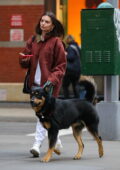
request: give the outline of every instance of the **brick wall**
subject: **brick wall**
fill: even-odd
[[[9,37],[9,32],[11,28],[22,28],[24,29],[25,41],[30,35],[30,34],[34,32],[34,29],[37,22],[40,17],[40,16],[43,12],[44,8],[43,9],[43,5],[27,5],[23,6],[0,6],[0,41],[9,41],[10,37],[9,39],[10,35]],[[11,26],[10,22],[11,18],[12,15],[16,15],[14,14],[18,14],[22,15],[23,21],[22,20],[23,26],[15,27],[16,26]]]
[[[18,53],[21,52],[22,48],[9,48],[3,47],[1,48],[0,49],[0,82],[23,82],[24,78],[24,75],[26,71],[20,67],[19,62]]]
[[[13,43],[9,42],[10,40],[10,29],[24,29],[24,41],[26,41],[34,32],[34,30],[40,16],[44,11],[44,5],[12,5],[8,6],[7,5],[3,6],[0,6],[0,82],[22,82],[24,78],[25,71],[21,69],[18,63],[18,54],[23,48],[23,47],[18,45],[17,47],[10,45]],[[11,17],[12,15],[16,15],[18,14],[22,16],[22,26],[11,26]],[[10,47],[9,47],[6,45],[1,45],[6,43],[4,42],[8,42]]]

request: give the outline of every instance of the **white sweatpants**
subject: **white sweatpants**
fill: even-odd
[[[38,146],[42,145],[42,143],[46,136],[47,131],[42,125],[39,120],[38,118],[37,121],[36,127],[35,138],[35,144],[39,145]]]
[[[38,118],[37,120],[36,129],[35,136],[35,140],[34,144],[39,146],[39,148],[42,144],[47,134],[47,130],[43,127]],[[61,143],[60,138],[59,140],[59,136],[58,134],[57,143]]]

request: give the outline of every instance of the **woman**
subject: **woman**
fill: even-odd
[[[26,54],[33,54],[32,58],[28,57],[24,58],[24,56],[20,58],[20,65],[24,68],[29,68],[30,70],[30,76],[29,85],[30,87],[34,85],[39,86],[44,86],[48,85],[53,86],[53,93],[52,91],[53,96],[57,97],[59,94],[63,76],[65,74],[66,64],[66,60],[64,48],[61,38],[62,37],[64,36],[64,30],[62,25],[55,17],[53,13],[49,12],[43,14],[38,23],[36,27],[36,35],[31,37],[30,38],[27,42],[25,50],[23,51],[23,55]],[[34,157],[38,157],[40,153],[40,149],[39,149],[46,135],[46,131],[43,127],[39,121],[38,120],[36,127],[35,141],[30,151],[33,155]],[[61,141],[60,142],[59,138],[57,144],[60,145]]]
[[[80,49],[78,45],[75,41],[73,36],[71,35],[67,35],[65,39],[65,41],[67,45],[66,52],[67,64],[66,73],[63,80],[63,89],[64,97],[66,98],[70,98],[69,92],[69,88],[71,84],[72,85],[73,93],[75,98],[78,98],[79,97],[79,93],[77,89],[77,87],[80,77],[81,72],[80,55]]]

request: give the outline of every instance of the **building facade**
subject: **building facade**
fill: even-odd
[[[30,35],[34,34],[35,26],[39,18],[44,11],[53,11],[58,19],[63,23],[65,30],[65,34],[72,34],[75,38],[78,43],[81,44],[81,37],[80,39],[81,31],[81,21],[80,10],[87,8],[95,8],[102,2],[107,0],[33,0],[20,0],[22,1],[16,0],[0,0],[0,64],[1,68],[0,75],[0,101],[24,101],[28,100],[28,96],[22,94],[22,89],[25,73],[26,71],[20,68],[19,64],[18,55],[23,49],[25,45],[25,41],[29,38]],[[99,86],[101,83],[101,87],[98,89],[103,89],[103,80],[99,78],[96,78],[97,81],[99,81]],[[16,90],[16,92],[13,91]],[[101,91],[98,92],[101,93]]]
[[[0,76],[0,101],[18,101],[27,100],[26,96],[22,94],[22,83],[24,79],[25,73],[26,71],[20,68],[19,63],[19,54],[23,49],[25,45],[25,41],[29,38],[30,35],[34,34],[34,32],[35,26],[38,21],[39,16],[44,12],[44,0],[20,0],[22,1],[16,0],[0,0],[0,69],[1,67]]]

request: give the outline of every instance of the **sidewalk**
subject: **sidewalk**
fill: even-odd
[[[35,122],[36,124],[36,118],[37,118],[34,111],[31,107],[29,103],[0,103],[0,122]],[[68,129],[62,130],[61,130],[59,134],[61,136],[71,134],[72,132],[71,128]],[[31,134],[28,136],[33,136],[36,134]]]
[[[19,103],[15,102],[17,103],[9,102],[10,103],[1,102],[0,105],[0,121],[7,122],[5,121],[16,122],[14,121],[19,122],[32,122],[30,121],[35,122],[36,120],[36,116],[34,111],[31,107],[29,103],[25,102],[27,103]]]
[[[76,166],[76,165],[80,164],[78,169],[91,170],[119,170],[120,168],[120,141],[103,141],[104,151],[104,156],[101,158],[98,157],[97,145],[95,141],[93,140],[91,136],[87,131],[83,131],[83,141],[85,145],[85,146],[82,158],[80,161],[75,161],[71,160],[72,164],[72,165]],[[3,122],[36,122],[36,117],[34,112],[29,104],[30,103],[20,103],[22,104],[14,103],[4,103],[0,104],[0,121]],[[74,139],[72,135],[70,134],[72,133],[71,129],[67,129],[69,130],[64,130],[60,132],[60,137],[61,135],[62,142],[64,145],[64,152],[60,158],[59,165],[61,160],[61,164],[64,156],[64,154],[68,154],[66,156],[66,161],[67,159],[69,160],[73,154],[72,152],[76,152],[74,150],[74,145],[76,149],[76,144]],[[56,164],[58,161],[57,159]],[[52,161],[51,164],[53,163]]]

